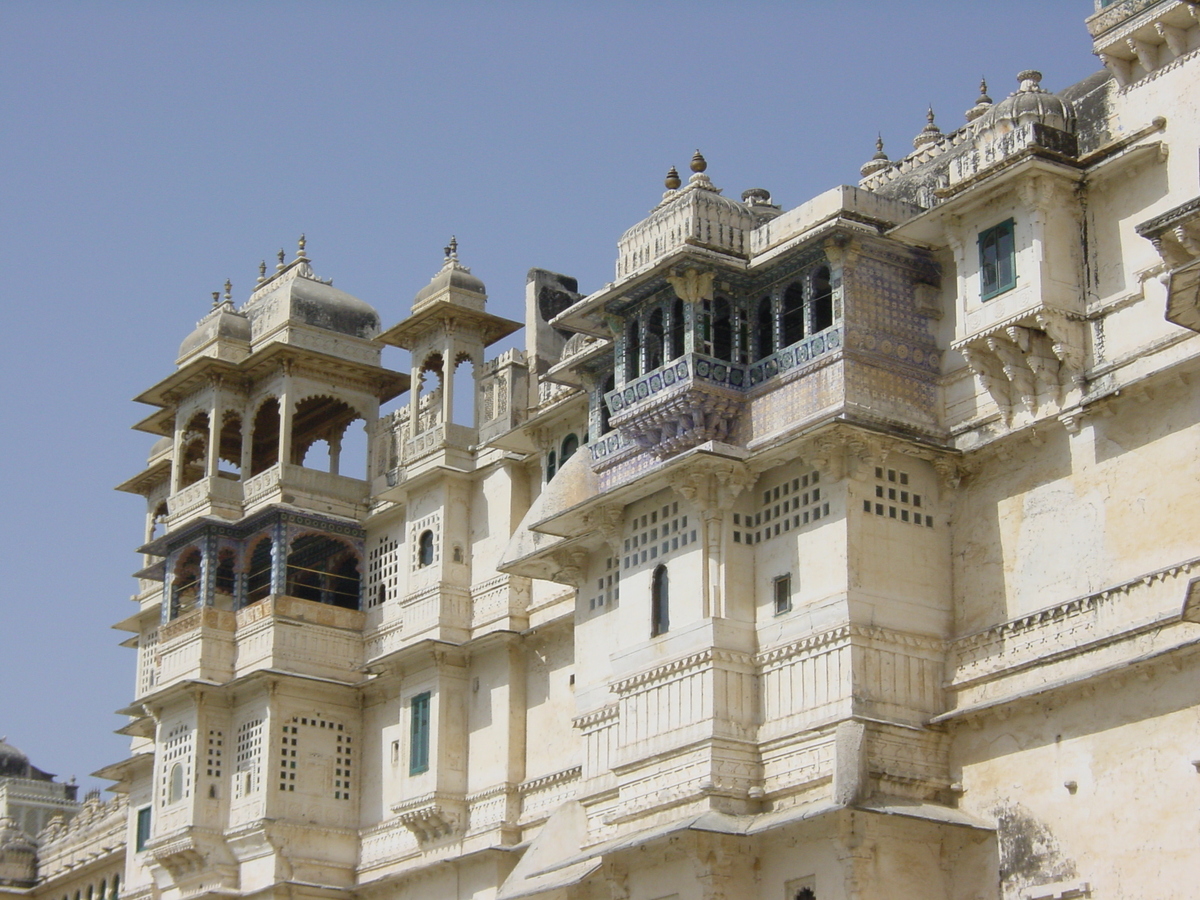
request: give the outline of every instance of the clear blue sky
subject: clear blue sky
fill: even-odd
[[[842,2],[349,2],[43,2],[0,2],[0,273],[3,287],[0,584],[0,731],[44,769],[96,785],[86,774],[123,756],[126,739],[112,734],[124,721],[111,713],[132,700],[134,656],[108,626],[130,614],[144,511],[141,499],[111,489],[141,468],[153,438],[128,429],[147,412],[128,399],[170,373],[178,346],[228,276],[240,303],[254,279],[258,263],[306,232],[316,272],[378,308],[386,326],[403,317],[414,293],[437,271],[448,235],[458,235],[461,259],[488,283],[492,311],[520,319],[526,269],[536,265],[573,275],[588,293],[612,278],[616,239],[659,200],[667,167],[685,169],[695,147],[704,150],[714,182],[735,198],[747,187],[765,187],[787,208],[840,183],[853,183],[880,130],[894,159],[904,153],[932,103],[943,131],[959,127],[984,74],[997,101],[1015,88],[1018,70],[1038,67],[1049,90],[1059,90],[1098,69],[1084,25],[1091,0]],[[387,364],[407,368],[398,351]]]

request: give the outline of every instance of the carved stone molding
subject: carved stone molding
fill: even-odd
[[[712,297],[713,286],[715,271],[710,269],[704,270],[693,268],[687,268],[675,274],[667,275],[666,279],[678,297],[686,302],[694,303]]]
[[[399,822],[412,833],[419,843],[423,845],[439,841],[457,835],[463,826],[466,805],[463,797],[434,793],[393,807]]]

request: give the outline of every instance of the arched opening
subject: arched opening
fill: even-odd
[[[714,358],[726,361],[732,361],[733,345],[733,327],[730,302],[725,298],[717,297],[713,304],[713,320],[712,325],[713,331],[712,344]]]
[[[831,327],[834,323],[834,317],[830,271],[828,267],[822,265],[812,274],[811,289],[811,329],[814,334]]]
[[[151,518],[150,540],[154,540],[166,533],[166,521],[169,515],[168,508],[166,502],[160,502],[156,508]]]
[[[115,874],[112,881],[111,894],[110,900],[118,900],[119,896],[120,880],[120,874]]]
[[[340,452],[339,475],[362,480],[367,480],[368,444],[367,424],[365,420],[360,418],[348,423],[342,435]]]
[[[201,412],[194,415],[185,429],[181,442],[180,474],[179,487],[186,487],[197,482],[206,476],[207,452],[209,433],[209,418],[207,413]]]
[[[684,305],[681,299],[677,298],[672,302],[669,329],[669,358],[673,360],[682,356],[685,351],[685,318]]]
[[[432,530],[425,530],[420,535],[418,541],[418,567],[426,567],[432,565],[434,558],[434,536]]]
[[[294,539],[287,557],[286,568],[287,594],[296,598],[358,610],[360,603],[360,567],[357,555],[344,544],[323,534],[306,534]]]
[[[235,412],[226,412],[223,418],[221,430],[219,437],[218,459],[219,473],[236,479],[240,473],[242,442],[242,420],[240,415]]]
[[[256,412],[253,422],[251,453],[250,476],[257,475],[275,465],[278,461],[280,420],[280,410],[279,401],[273,397],[265,400]]]
[[[292,439],[292,463],[339,475],[342,436],[351,422],[361,418],[358,411],[342,400],[325,396],[307,397],[297,404],[293,420]]]
[[[755,319],[756,358],[761,359],[775,352],[774,329],[774,318],[771,301],[771,297],[767,296],[760,299],[757,305]]]
[[[214,584],[215,592],[214,605],[221,609],[232,610],[235,605],[234,600],[236,589],[236,574],[235,570],[236,554],[232,549],[227,548],[219,551],[214,576]]]
[[[792,283],[785,291],[782,302],[782,317],[783,345],[789,346],[803,339],[805,335],[803,289],[801,283]]]
[[[665,565],[660,565],[652,572],[651,621],[651,637],[666,633],[669,629],[669,582],[667,569]]]
[[[474,371],[474,361],[466,354],[461,354],[456,361],[453,373],[453,400],[452,421],[456,424],[476,427],[476,387]]]
[[[441,395],[445,366],[441,354],[435,352],[426,357],[420,367],[416,386],[417,398],[418,420],[412,430],[412,435],[420,434],[437,425],[441,420]],[[436,376],[436,385],[429,390],[425,390],[427,372]]]
[[[611,431],[610,418],[610,412],[605,396],[615,389],[615,378],[613,374],[609,374],[604,381],[600,401],[600,435],[606,434]]]
[[[175,763],[170,771],[168,796],[167,801],[169,805],[178,802],[183,798],[184,778],[183,766],[179,763]]]
[[[658,368],[663,364],[664,342],[665,333],[663,312],[661,308],[655,308],[650,315],[647,328],[646,339],[646,370],[650,371]]]
[[[273,556],[271,538],[263,535],[253,544],[249,557],[245,580],[246,602],[251,604],[268,596],[271,590],[271,573]]]
[[[552,480],[557,470],[557,453],[552,448],[547,455],[546,472],[546,481],[547,483]]]
[[[170,618],[174,619],[189,612],[198,605],[202,560],[200,549],[190,548],[182,554],[175,566],[172,579],[170,595],[171,599]]]
[[[578,450],[579,444],[579,437],[574,433],[570,433],[562,440],[560,451],[560,467],[564,465],[571,456]]]

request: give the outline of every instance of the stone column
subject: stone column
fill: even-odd
[[[294,405],[291,374],[290,370],[291,366],[290,361],[284,361],[282,368],[281,388],[279,401],[280,407],[280,424],[278,457],[282,474],[283,466],[291,463],[292,443],[292,433],[294,414]]]
[[[219,469],[219,457],[222,420],[222,407],[220,394],[221,384],[221,376],[214,376],[210,378],[211,401],[209,405],[209,435],[206,460],[206,475],[210,478],[216,477]]]

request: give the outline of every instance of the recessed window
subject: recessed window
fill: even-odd
[[[429,766],[430,736],[430,692],[425,692],[412,697],[410,704],[410,741],[409,772],[411,776],[428,771]]]
[[[418,542],[418,563],[419,567],[425,567],[432,564],[434,555],[434,537],[431,530],[426,530],[421,533]]]
[[[791,573],[775,577],[773,581],[774,613],[778,615],[788,612],[792,609],[792,600]]]
[[[669,631],[669,583],[666,565],[660,565],[653,571],[652,580],[651,615],[651,637],[660,635]]]
[[[1010,219],[980,233],[978,240],[980,260],[981,286],[981,300],[987,300],[1014,287],[1016,283],[1015,260],[1014,220]]]
[[[141,808],[137,811],[135,849],[138,852],[144,851],[150,838],[151,828],[151,807],[147,806]]]

